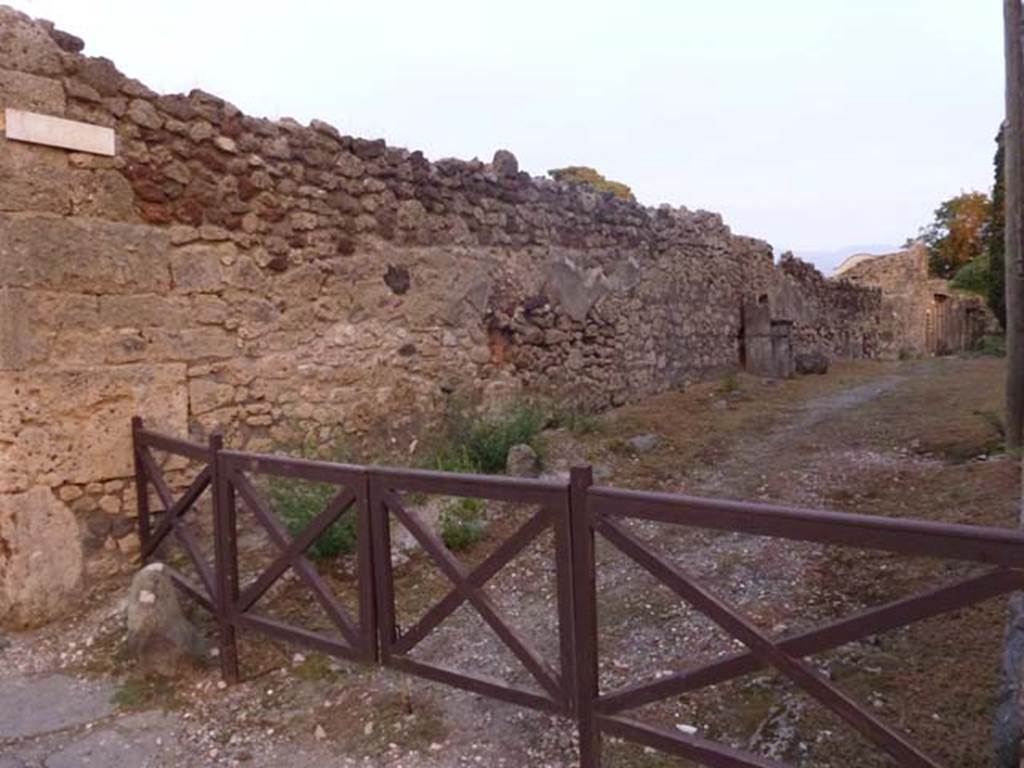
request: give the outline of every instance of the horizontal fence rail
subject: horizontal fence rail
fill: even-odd
[[[690,734],[632,719],[628,711],[771,668],[838,717],[901,767],[940,768],[937,762],[822,675],[807,658],[858,640],[952,612],[1024,588],[1024,536],[1011,530],[810,510],[771,505],[594,487],[590,468],[575,468],[567,481],[480,476],[324,462],[224,449],[222,437],[214,434],[204,445],[150,431],[137,416],[131,421],[142,562],[156,558],[169,540],[178,544],[196,573],[195,580],[171,569],[180,591],[212,614],[218,626],[221,669],[226,681],[239,680],[237,632],[252,632],[359,662],[377,664],[496,699],[574,719],[579,733],[580,766],[600,767],[602,739],[605,734],[712,767],[739,766],[786,768],[780,763]],[[774,637],[634,533],[630,520],[988,565],[990,570],[800,632]],[[654,680],[638,680],[611,691],[600,691],[596,545],[600,539],[742,644],[745,650]],[[552,532],[558,660],[544,658],[521,628],[516,627],[483,589],[509,563],[547,532]],[[537,508],[481,562],[469,569],[404,500],[409,493],[492,500]],[[455,612],[464,607],[484,621],[521,666],[532,688],[412,658],[409,654]],[[409,628],[397,625],[391,541],[393,521],[405,528],[450,586]],[[347,610],[306,554],[324,532],[346,515],[355,515],[355,575],[359,608]],[[290,478],[332,487],[327,503],[297,532],[289,530],[266,501],[257,477]],[[260,614],[257,602],[290,571],[332,623],[334,636]],[[237,504],[243,503],[274,548],[270,562],[242,584],[239,572]],[[176,495],[153,451],[193,463],[195,474]],[[208,494],[214,558],[210,563],[199,545],[199,501]],[[151,489],[161,508],[151,510]]]

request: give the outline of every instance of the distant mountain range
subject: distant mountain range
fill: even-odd
[[[814,264],[824,275],[829,276],[837,266],[850,256],[861,253],[878,254],[892,253],[901,250],[901,246],[890,244],[859,244],[847,246],[833,250],[820,250],[794,251],[794,255],[803,260]]]

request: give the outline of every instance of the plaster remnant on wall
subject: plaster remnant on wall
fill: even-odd
[[[593,306],[597,302],[611,290],[611,284],[600,267],[585,269],[578,266],[570,257],[563,255],[551,264],[549,272],[549,286],[550,292],[560,306],[571,319],[577,322],[583,321]]]

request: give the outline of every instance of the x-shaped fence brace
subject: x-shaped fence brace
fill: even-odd
[[[185,518],[186,513],[191,510],[202,494],[211,485],[212,473],[211,467],[208,463],[192,481],[180,497],[176,500],[148,446],[136,445],[136,455],[146,478],[154,489],[164,509],[162,519],[156,529],[146,534],[142,542],[141,560],[147,561],[164,541],[172,533],[192,562],[205,590],[204,595],[183,576],[177,573],[172,574],[176,584],[192,598],[208,610],[213,611],[216,591],[213,569],[200,549],[195,536]]]
[[[911,768],[940,768],[939,764],[910,743],[905,737],[874,717],[802,659],[863,637],[968,606],[1024,586],[1024,573],[1001,568],[947,587],[907,598],[832,624],[777,641],[767,636],[744,614],[704,589],[694,578],[655,552],[618,522],[601,515],[595,520],[594,529],[658,580],[748,648],[748,652],[730,656],[693,670],[688,670],[656,682],[630,687],[599,698],[597,705],[602,728],[610,733],[651,743],[660,742],[660,748],[699,760],[727,758],[730,762],[708,763],[763,767],[779,765],[761,758],[722,747],[699,737],[665,732],[613,716],[618,712],[733,679],[771,666],[895,759],[899,765]]]
[[[516,700],[525,701],[524,696],[530,699],[529,705],[549,710],[560,711],[568,707],[570,690],[564,675],[554,670],[506,618],[483,589],[486,583],[519,554],[553,522],[553,511],[544,504],[508,539],[471,572],[451,553],[440,538],[411,511],[407,510],[394,492],[385,490],[381,499],[385,509],[397,517],[453,585],[447,595],[427,611],[413,627],[393,638],[384,638],[384,659],[395,664],[395,657],[407,654],[449,616],[468,602],[546,692],[548,697],[538,697],[520,689]],[[468,677],[445,669],[449,677],[454,674],[465,683],[474,684],[492,694],[516,690],[513,686],[476,675]],[[429,666],[404,657],[395,665],[426,675],[430,674]]]
[[[305,551],[356,502],[356,495],[350,488],[343,488],[336,494],[299,535],[293,539],[255,487],[240,469],[232,467],[228,474],[228,481],[239,494],[279,551],[277,558],[243,590],[235,605],[236,618],[245,617],[244,623],[254,624],[264,629],[290,629],[293,633],[303,631],[263,616],[245,615],[266,591],[290,568],[294,571],[313,594],[327,616],[338,629],[348,645],[347,649],[332,646],[331,650],[344,652],[348,655],[361,655],[366,652],[364,634],[315,567],[304,555]],[[305,632],[309,637],[315,633]]]

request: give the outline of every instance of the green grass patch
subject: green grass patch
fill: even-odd
[[[550,425],[554,428],[562,428],[566,429],[575,436],[579,437],[598,433],[602,431],[603,425],[598,415],[578,405],[572,405],[555,409],[550,420]]]
[[[332,659],[324,654],[318,653],[312,653],[299,664],[293,667],[293,673],[296,678],[308,682],[314,682],[334,677],[338,674],[333,665]]]
[[[483,517],[483,504],[480,500],[472,498],[461,498],[445,505],[440,514],[440,526],[441,538],[448,549],[454,551],[461,551],[469,548],[484,538],[486,531],[486,522]]]
[[[178,694],[170,681],[158,676],[132,676],[121,681],[111,699],[115,706],[124,711],[136,711],[161,707],[164,711],[179,708],[182,703]]]
[[[718,389],[719,393],[723,395],[727,395],[735,393],[741,389],[741,385],[738,376],[735,372],[729,372],[721,379]]]
[[[983,338],[977,352],[984,356],[997,357],[1006,357],[1006,338],[1002,335],[990,335],[983,336]]]

